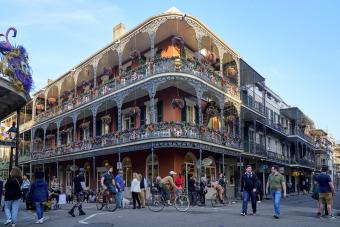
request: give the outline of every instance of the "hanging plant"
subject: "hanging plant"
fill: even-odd
[[[155,130],[154,125],[153,124],[149,124],[147,127],[147,131],[152,132]]]
[[[226,121],[233,121],[237,119],[238,117],[238,112],[236,108],[233,103],[229,101],[230,102],[226,102],[225,105],[223,112]]]
[[[79,127],[83,129],[88,128],[89,128],[90,124],[90,122],[89,121],[81,123]]]
[[[141,54],[140,51],[136,50],[134,50],[130,52],[130,56],[129,54],[131,60],[139,60],[141,58]]]
[[[102,117],[101,118],[102,122],[105,124],[110,124],[111,123],[111,119],[110,115],[106,115]]]
[[[209,101],[211,102],[208,102],[205,112],[209,117],[212,117],[219,116],[219,112],[220,112],[214,101]]]
[[[183,37],[179,36],[174,36],[171,40],[173,45],[179,47],[177,48],[182,49],[184,46],[184,41]]]
[[[36,139],[35,137],[34,143],[36,143],[37,144],[42,142],[42,139],[38,137]]]
[[[129,116],[133,116],[141,114],[140,113],[140,108],[136,106],[135,107],[131,107],[127,108],[125,114]]]
[[[182,98],[178,97],[173,99],[172,98],[171,104],[173,108],[183,109],[185,105],[185,102]]]
[[[216,63],[216,55],[214,53],[210,52],[206,57],[207,60],[210,65],[212,65]]]

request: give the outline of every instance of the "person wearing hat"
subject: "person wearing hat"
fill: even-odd
[[[160,185],[161,194],[163,197],[167,202],[170,206],[170,193],[171,189],[175,191],[177,189],[178,189],[174,182],[174,178],[176,174],[176,172],[172,171],[170,171],[168,176],[165,177],[161,180]]]
[[[115,178],[116,186],[117,190],[116,197],[116,207],[118,208],[122,208],[123,197],[124,189],[123,172],[122,170],[119,170],[118,173]]]
[[[86,215],[82,208],[82,203],[84,195],[84,191],[88,190],[87,189],[85,183],[85,178],[84,176],[85,170],[84,168],[80,168],[77,175],[75,176],[73,180],[74,184],[74,193],[76,197],[76,203],[68,213],[73,217],[75,217],[74,211],[77,207],[78,208],[79,214],[79,216],[84,215]]]
[[[37,218],[36,224],[42,224],[44,220],[43,215],[44,208],[44,204],[43,203],[48,200],[49,193],[48,192],[48,185],[46,181],[44,179],[44,173],[42,172],[36,172],[35,175],[36,180],[35,180],[31,186],[29,193],[30,199],[35,203]]]

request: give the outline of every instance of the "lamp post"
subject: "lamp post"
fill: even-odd
[[[13,122],[12,125],[12,127],[7,131],[9,134],[10,139],[15,142],[16,145],[17,145],[18,142],[17,135],[18,135],[16,126],[16,122]],[[9,173],[12,170],[13,164],[12,165],[13,161],[13,148],[15,148],[11,145],[9,165]],[[16,156],[18,155],[17,152],[18,152],[17,147],[17,146],[16,147]],[[17,160],[17,157],[16,158]]]

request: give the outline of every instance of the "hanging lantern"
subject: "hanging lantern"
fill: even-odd
[[[174,98],[171,103],[172,107],[175,108],[183,109],[185,105],[185,102],[182,98],[178,97],[176,98]]]

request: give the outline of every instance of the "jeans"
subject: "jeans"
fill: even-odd
[[[190,205],[195,206],[196,205],[196,201],[197,197],[196,191],[189,191],[188,193],[190,204]]]
[[[134,210],[136,207],[136,201],[138,203],[138,207],[141,208],[141,204],[138,196],[138,192],[132,192],[133,206]]]
[[[44,206],[42,202],[35,202],[36,212],[38,220],[42,219],[43,218]]]
[[[118,208],[122,208],[123,195],[123,191],[119,191],[121,192],[117,192],[116,195],[116,207]]]
[[[279,216],[280,214],[280,207],[281,195],[281,191],[273,191],[272,193],[271,191],[272,197],[272,198],[274,206],[275,215]]]
[[[8,220],[12,220],[12,223],[16,223],[17,216],[18,214],[19,204],[19,200],[20,199],[16,200],[5,201],[5,211],[6,219]]]
[[[243,200],[242,209],[242,213],[247,213],[247,210],[249,198],[251,199],[253,213],[256,213],[256,192],[250,191],[243,191]]]

